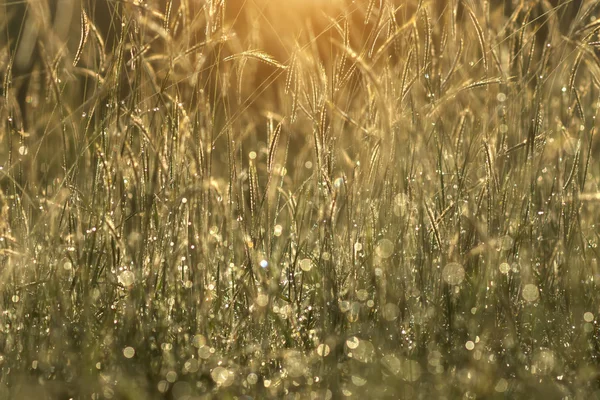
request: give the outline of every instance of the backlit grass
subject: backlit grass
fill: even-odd
[[[0,9],[0,399],[63,399],[350,398],[399,399],[549,398],[587,399],[599,397],[599,271],[600,174],[596,116],[600,102],[600,6],[594,1],[459,1],[325,0],[321,1],[5,0]]]

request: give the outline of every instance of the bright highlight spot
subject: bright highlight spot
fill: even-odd
[[[312,268],[312,263],[310,259],[306,258],[304,259],[302,259],[299,263],[301,270],[305,272],[309,272]]]
[[[132,286],[135,280],[135,277],[132,271],[127,270],[122,272],[119,275],[118,280],[123,286],[127,287]]]
[[[460,285],[463,281],[465,277],[465,271],[461,264],[454,262],[447,264],[444,268],[442,272],[442,276],[445,282],[451,285]]]
[[[135,355],[135,350],[134,348],[129,346],[130,347],[125,347],[123,350],[123,354],[126,358],[130,359],[131,358]]]
[[[539,291],[536,285],[532,284],[526,284],[523,288],[522,292],[522,296],[526,301],[531,302],[535,302],[539,297]]]
[[[393,254],[394,250],[394,244],[388,239],[383,238],[379,241],[375,251],[377,256],[383,259],[388,258]]]

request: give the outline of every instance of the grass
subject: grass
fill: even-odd
[[[316,398],[537,398],[588,399],[600,396],[599,271],[598,263],[600,170],[596,115],[600,104],[599,7],[595,1],[327,1],[56,1],[18,1],[0,4],[0,142],[0,398],[95,399]]]

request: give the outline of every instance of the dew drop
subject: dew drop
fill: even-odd
[[[312,268],[312,263],[310,259],[306,258],[304,259],[302,259],[299,263],[301,270],[305,272],[309,272]]]
[[[258,381],[258,376],[257,374],[252,372],[253,373],[249,373],[247,377],[247,382],[252,385],[255,385]]]
[[[389,258],[393,253],[394,249],[394,244],[388,239],[383,238],[379,241],[375,251],[376,251],[377,256],[383,259]]]
[[[375,349],[373,345],[370,341],[366,340],[359,340],[356,336],[346,341],[346,346],[349,348],[346,351],[347,356],[352,358],[357,361],[365,363],[369,363],[373,361],[375,354]],[[354,348],[350,346],[355,346]]]
[[[350,349],[355,349],[358,347],[360,340],[355,336],[353,336],[346,340],[346,346]]]
[[[121,274],[120,273],[118,279],[121,284],[126,287],[133,285],[135,278],[134,273],[128,270],[124,270]]]
[[[193,373],[197,372],[199,369],[199,361],[196,359],[192,358],[188,360],[187,360],[184,365],[184,369],[186,372]]]
[[[168,372],[167,372],[165,377],[168,382],[173,383],[177,380],[178,376],[176,372],[174,371],[170,371]]]
[[[194,336],[192,340],[192,345],[197,348],[198,348],[205,345],[206,343],[206,339],[203,335],[199,334],[198,334]]]
[[[266,307],[268,303],[269,300],[268,295],[264,294],[265,293],[261,293],[257,296],[256,301],[257,305],[260,307]]]
[[[531,302],[535,302],[539,297],[539,291],[536,285],[532,284],[526,284],[523,288],[522,292],[522,296],[526,301]]]
[[[203,345],[198,348],[198,356],[203,359],[208,359],[211,355],[212,354],[210,350],[209,346]]]
[[[330,352],[330,348],[328,345],[324,344],[319,344],[319,345],[316,350],[317,354],[322,357],[326,357]]]
[[[510,265],[507,263],[501,263],[499,267],[499,269],[502,274],[508,274],[511,269]]]
[[[356,294],[357,298],[361,301],[365,301],[368,297],[368,292],[364,289],[359,289]]]
[[[359,387],[364,386],[367,382],[367,380],[359,376],[355,375],[354,374],[351,378],[352,383],[356,386]]]
[[[168,390],[169,384],[166,380],[161,380],[157,385],[157,389],[160,393],[164,393]]]
[[[442,272],[443,279],[450,285],[460,285],[463,281],[465,277],[465,271],[461,264],[455,262],[451,262],[445,266]]]
[[[124,357],[129,359],[135,356],[135,350],[133,347],[129,346],[123,349],[123,355],[126,356]]]
[[[283,229],[281,225],[276,225],[274,228],[274,236],[278,237],[281,236],[282,232]]]

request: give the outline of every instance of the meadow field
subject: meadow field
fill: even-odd
[[[0,0],[0,399],[356,399],[600,399],[600,141],[597,130],[600,101],[600,2],[590,0]]]

